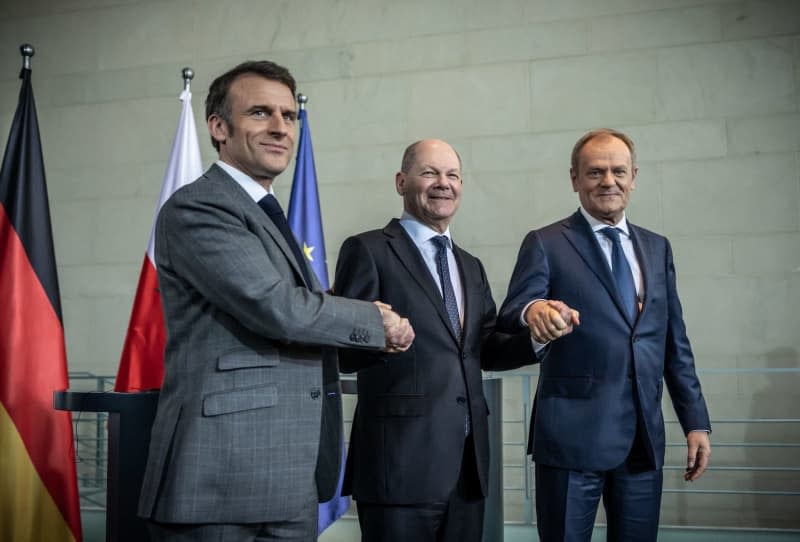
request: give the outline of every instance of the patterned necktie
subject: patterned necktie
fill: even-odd
[[[309,286],[312,284],[304,258],[296,239],[289,226],[283,211],[277,199],[271,194],[268,194],[258,201],[258,205],[261,207],[281,233],[294,254],[297,263],[300,268],[306,282]]]
[[[612,252],[611,259],[612,271],[620,297],[627,311],[627,315],[632,323],[635,321],[638,310],[638,304],[635,285],[631,269],[623,250],[620,238],[620,230],[612,226],[598,230],[612,242]]]
[[[458,307],[450,277],[449,265],[447,256],[448,238],[444,235],[433,237],[432,240],[437,247],[436,260],[436,265],[442,289],[445,307],[452,327],[459,342],[461,341],[462,330]],[[471,430],[470,409],[467,401],[465,405],[464,432],[465,436],[470,434]]]
[[[432,238],[433,243],[437,246],[436,261],[436,265],[442,290],[445,308],[449,318],[452,327],[458,340],[460,341],[462,331],[458,307],[454,291],[450,277],[450,273],[447,255],[448,237],[441,235]]]

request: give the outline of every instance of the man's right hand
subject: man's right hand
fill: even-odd
[[[407,318],[402,318],[397,313],[392,310],[390,305],[383,303],[379,301],[375,301],[383,319],[383,323],[386,345],[384,351],[390,353],[404,352],[409,348],[415,337],[413,329]]]
[[[525,315],[525,320],[528,324],[532,338],[539,343],[544,344],[559,338],[572,332],[574,325],[580,325],[580,314],[560,300],[540,300],[530,305]]]

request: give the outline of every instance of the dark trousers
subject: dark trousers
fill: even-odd
[[[540,540],[544,542],[590,542],[599,503],[601,496],[606,511],[607,523],[607,541],[612,542],[654,542],[657,538],[663,478],[663,470],[652,468],[652,463],[643,448],[641,439],[638,433],[633,448],[627,460],[617,468],[607,471],[580,471],[563,469],[536,464],[535,472],[537,524]]]
[[[477,474],[472,436],[466,440],[458,482],[446,502],[424,503],[409,505],[392,505],[358,502],[357,507],[363,542],[481,542],[485,500],[480,490]]]

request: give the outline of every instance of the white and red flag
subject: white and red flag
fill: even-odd
[[[162,187],[140,275],[114,389],[119,392],[133,392],[160,388],[163,380],[166,333],[161,301],[158,289],[154,251],[154,238],[156,218],[161,207],[176,190],[198,178],[202,173],[202,164],[191,102],[191,93],[187,88],[181,95],[182,109]]]

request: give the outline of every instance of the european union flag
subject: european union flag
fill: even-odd
[[[328,289],[329,285],[319,199],[313,151],[306,112],[301,103],[298,119],[301,124],[301,128],[292,187],[287,218],[291,229],[301,246],[303,252],[324,289]]]
[[[316,174],[311,138],[303,98],[300,97],[300,109],[298,119],[301,124],[301,128],[287,219],[290,227],[323,288],[328,289],[329,285]],[[349,498],[341,496],[341,492],[344,464],[344,443],[341,442],[342,460],[337,491],[333,499],[319,505],[318,533],[320,533],[349,509]],[[338,372],[334,375],[323,375],[323,379],[338,379]]]

